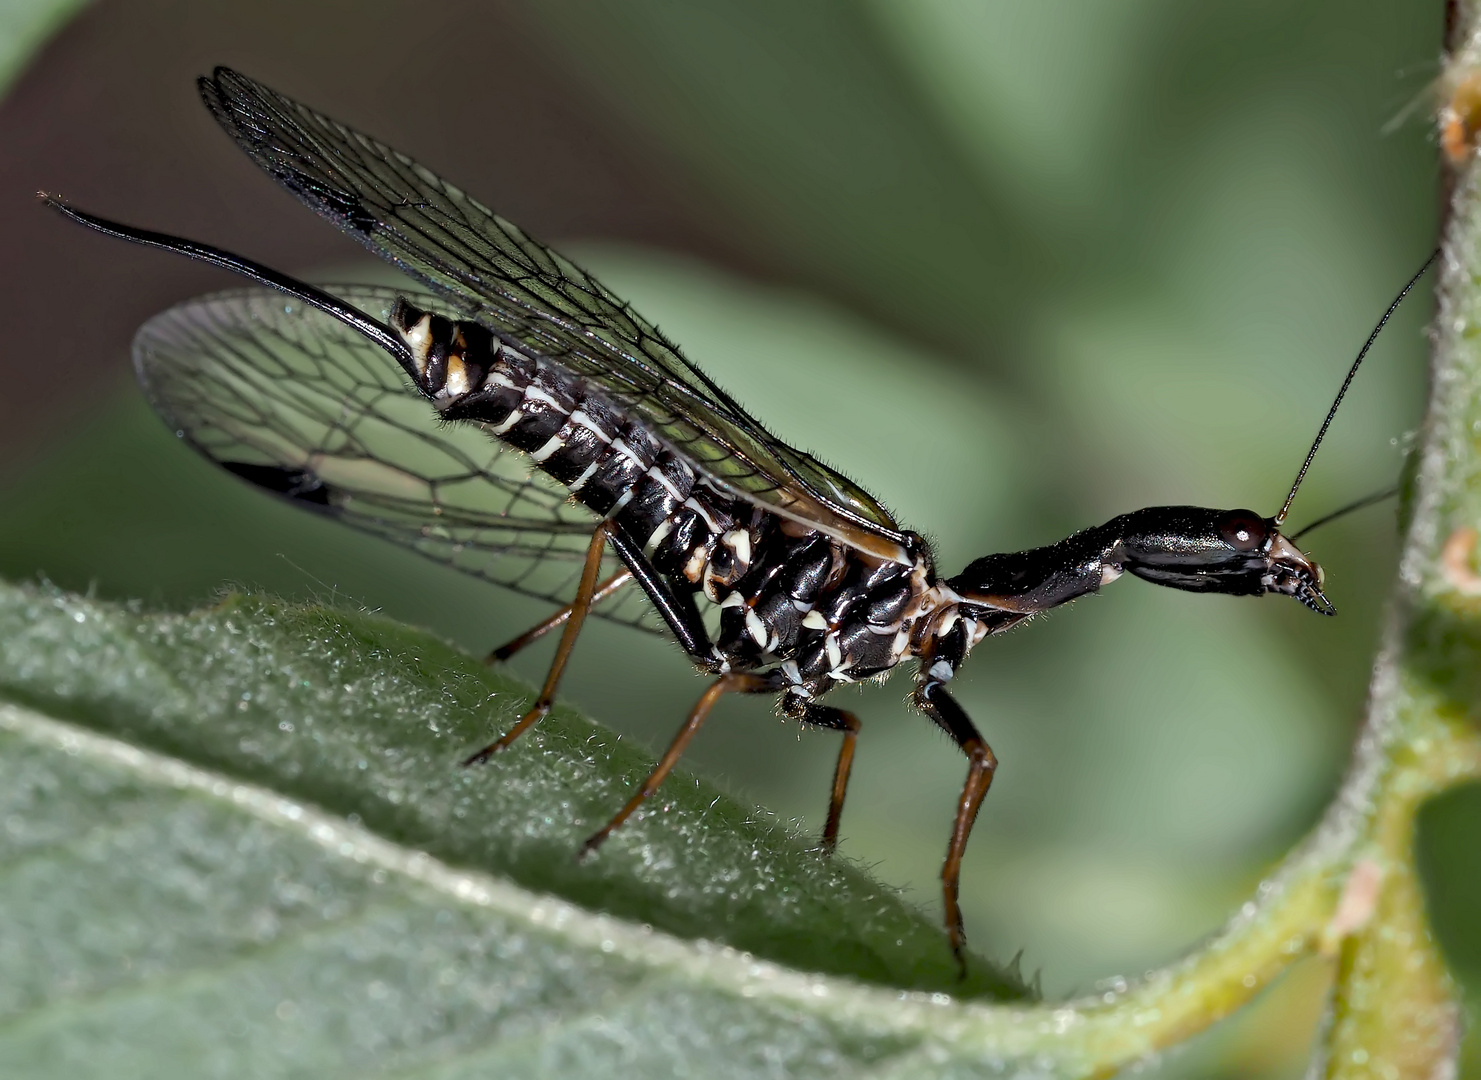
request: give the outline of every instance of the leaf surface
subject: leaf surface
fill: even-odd
[[[691,1075],[839,1075],[919,1052],[921,1030],[892,1032],[850,1020],[848,1002],[952,1010],[942,996],[1019,996],[1020,984],[976,958],[968,982],[958,984],[938,925],[843,859],[827,859],[760,813],[746,810],[704,783],[679,775],[595,857],[579,864],[572,855],[648,770],[648,757],[593,723],[562,709],[486,768],[461,770],[456,762],[519,716],[529,689],[425,634],[374,616],[235,596],[193,615],[152,615],[43,588],[0,587],[0,599],[0,893],[0,1076],[355,1075],[397,1070],[426,1075],[589,1076],[621,1069]]]

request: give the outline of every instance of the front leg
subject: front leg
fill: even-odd
[[[969,760],[969,769],[959,800],[947,853],[942,870],[944,918],[952,950],[962,976],[966,975],[964,926],[959,906],[959,882],[964,851],[982,801],[990,786],[998,764],[993,752],[961,707],[949,696],[942,681],[926,676],[919,682],[913,696],[914,703],[951,736]]]

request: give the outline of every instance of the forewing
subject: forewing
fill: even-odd
[[[218,121],[265,170],[310,207],[408,273],[441,293],[461,313],[588,378],[649,421],[659,435],[714,479],[741,496],[822,527],[851,543],[858,525],[895,541],[903,539],[890,515],[857,485],[771,435],[645,320],[583,270],[407,156],[224,67],[200,83],[203,97]]]
[[[474,423],[443,423],[431,402],[419,393],[396,360],[342,323],[274,290],[248,288],[207,296],[175,306],[146,322],[134,340],[135,369],[153,405],[180,437],[228,469],[266,488],[479,578],[563,605],[572,597],[596,519],[561,487]],[[438,299],[369,285],[328,289],[373,318],[385,321],[398,294],[424,309],[446,309]],[[629,587],[602,607],[598,614],[651,629],[639,589]],[[621,569],[614,556],[603,573]]]

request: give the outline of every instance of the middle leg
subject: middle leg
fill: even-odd
[[[862,724],[853,713],[830,706],[810,705],[802,719],[803,723],[844,732],[835,769],[827,818],[821,841],[821,848],[830,855],[836,848],[842,812],[856,747],[857,736]]]
[[[730,673],[717,678],[700,698],[666,751],[643,784],[622,809],[604,826],[586,840],[577,856],[583,858],[597,848],[649,798],[654,794],[676,763],[720,697],[727,692],[752,693],[766,692],[775,689],[773,681],[763,676],[743,673]]]

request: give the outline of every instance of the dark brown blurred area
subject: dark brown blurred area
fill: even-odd
[[[219,63],[233,66],[403,149],[474,191],[539,237],[597,236],[661,244],[737,265],[745,258],[705,228],[681,168],[626,127],[562,68],[511,4],[465,2],[443,5],[435,21],[417,16],[422,6],[403,2],[309,4],[270,0],[249,5],[200,4],[173,0],[99,2],[66,27],[25,72],[0,107],[0,231],[0,281],[9,314],[0,377],[0,484],[20,473],[50,439],[63,439],[127,376],[127,342],[142,320],[175,300],[228,283],[222,272],[94,236],[42,209],[34,197],[39,188],[106,216],[211,242],[287,270],[350,260],[362,252],[276,189],[218,132],[197,97],[192,80]]]

